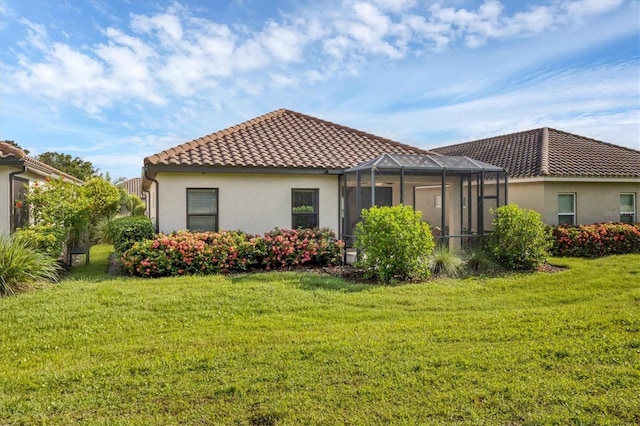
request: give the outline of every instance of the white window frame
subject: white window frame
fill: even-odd
[[[636,193],[630,192],[619,193],[621,198],[623,195],[632,196],[632,203],[633,211],[623,211],[622,207],[622,202],[620,202],[619,216],[620,222],[623,222],[623,216],[631,216],[631,223],[635,223],[637,220],[637,200]]]
[[[570,225],[576,225],[576,220],[577,214],[576,216],[577,194],[575,193],[558,193],[557,202],[557,214],[558,224],[568,224],[565,222],[560,220],[560,217],[571,217]],[[560,196],[571,196],[573,199],[573,208],[571,213],[560,212]]]

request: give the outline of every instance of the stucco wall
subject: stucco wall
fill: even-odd
[[[556,182],[552,181],[522,182],[511,180],[509,186],[509,202],[517,204],[521,207],[535,210],[541,213],[544,222],[549,225],[558,225],[558,194],[565,193],[576,193],[576,224],[588,224],[602,222],[616,222],[620,220],[619,209],[620,193],[636,193],[636,204],[640,195],[640,180],[636,182],[574,181]]]
[[[617,222],[621,219],[619,215],[620,203],[620,193],[636,192],[636,204],[640,188],[640,181],[633,183],[586,182],[582,183],[574,182],[569,183],[545,182],[545,206],[544,221],[548,224],[558,224],[557,198],[559,193],[576,193],[576,224],[588,224],[602,222]]]
[[[241,230],[249,233],[260,234],[267,232],[276,227],[283,228],[291,228],[291,189],[319,189],[319,219],[321,227],[329,227],[338,232],[339,226],[339,183],[337,175],[245,174],[195,174],[161,173],[156,178],[159,183],[159,231],[166,232],[186,229],[186,188],[218,188],[218,217],[220,230]]]
[[[8,234],[10,230],[10,216],[9,187],[9,173],[16,170],[5,166],[0,166],[0,234]]]
[[[508,199],[509,203],[513,203],[523,208],[536,211],[543,215],[543,219],[544,221],[545,201],[545,194],[543,182],[529,182],[523,183],[513,180],[509,182],[508,191]]]
[[[8,234],[11,228],[10,219],[11,207],[14,203],[9,199],[10,195],[10,186],[9,175],[20,170],[20,169],[14,167],[0,166],[0,234],[4,233]],[[26,179],[31,184],[36,182],[45,183],[45,176],[27,171],[28,172],[16,174],[15,173],[14,178]]]

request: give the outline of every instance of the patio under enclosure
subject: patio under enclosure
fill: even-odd
[[[342,238],[349,248],[353,246],[355,226],[361,220],[360,211],[375,206],[391,206],[401,204],[413,206],[414,210],[420,211],[424,220],[429,224],[437,241],[449,244],[451,248],[459,248],[471,243],[491,229],[493,217],[490,210],[508,203],[507,185],[508,181],[507,172],[502,168],[461,156],[385,154],[379,157],[345,171],[342,177]]]

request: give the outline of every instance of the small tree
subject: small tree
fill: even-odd
[[[62,179],[56,180],[48,179],[45,184],[36,183],[28,190],[27,201],[31,208],[35,224],[62,227],[67,231],[72,242],[78,242],[82,240],[87,229],[91,215],[90,200],[85,196],[83,188]]]
[[[114,216],[119,212],[120,206],[120,194],[117,187],[101,177],[93,177],[84,184],[83,188],[85,196],[90,200],[91,215],[90,220],[92,224],[96,224],[101,218],[110,218]]]
[[[423,278],[429,275],[429,271],[427,258],[434,248],[433,238],[429,225],[422,220],[421,213],[413,210],[410,206],[400,205],[391,207],[374,207],[362,211],[362,221],[357,224],[355,232],[355,247],[361,251],[359,266],[363,267],[369,276],[385,282],[396,280],[405,280],[415,278]]]
[[[513,269],[534,269],[546,261],[552,244],[550,232],[542,220],[540,214],[535,211],[523,209],[514,204],[509,204],[495,209],[495,217],[493,222],[495,230],[491,235],[488,242],[488,248],[493,255],[503,266]]]

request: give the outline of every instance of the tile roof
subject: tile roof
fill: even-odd
[[[11,159],[20,160],[26,156],[25,152],[16,146],[12,145],[5,141],[0,141],[0,159],[10,160]]]
[[[31,170],[40,172],[40,174],[44,174],[56,178],[60,177],[78,184],[83,184],[83,181],[36,159],[27,155],[24,151],[4,141],[0,141],[0,164],[22,165],[27,167]]]
[[[444,155],[461,155],[506,168],[510,177],[521,178],[543,176],[568,177],[640,177],[640,151],[615,145],[586,137],[546,127],[537,129],[504,135],[437,148],[431,151]]]
[[[427,151],[317,118],[285,109],[280,109],[245,122],[177,146],[145,158],[144,162],[145,166],[201,166],[317,169],[342,170],[372,159],[384,153],[427,154],[432,152]]]

